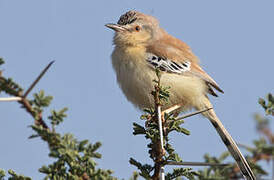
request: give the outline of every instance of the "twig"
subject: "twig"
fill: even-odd
[[[51,66],[54,62],[55,61],[51,61],[43,70],[30,86],[24,94],[21,101],[19,101],[27,111],[28,112],[32,115],[35,120],[35,124],[37,125],[41,125],[44,127],[42,128],[48,129],[48,128],[47,124],[43,121],[41,112],[38,115],[38,117],[36,117],[36,114],[29,102],[26,98],[26,97],[39,81]]]
[[[195,115],[208,111],[214,108],[208,108],[203,110],[202,110],[191,113],[180,117],[175,120],[181,120]]]
[[[35,124],[38,125],[42,125],[43,128],[48,129],[48,127],[46,123],[44,121],[40,112],[38,115],[38,117],[36,117],[36,113],[35,112],[30,104],[30,103],[26,98],[26,97],[39,81],[51,66],[54,62],[55,61],[51,61],[43,70],[30,86],[27,90],[22,97],[21,101],[19,101],[27,111],[28,112],[30,113],[35,120]]]
[[[157,110],[158,120],[159,132],[160,136],[161,148],[164,149],[163,134],[162,124],[161,111],[161,107],[162,106],[158,105]]]
[[[36,112],[35,111],[30,103],[30,102],[26,97],[39,81],[47,71],[54,62],[54,60],[47,65],[31,85],[25,93],[23,96],[20,91],[12,94],[9,94],[14,96],[16,97],[5,98],[1,98],[0,101],[18,101],[18,103],[22,104],[22,108],[23,108],[34,118],[36,126],[37,125],[41,125],[43,128],[48,129],[48,128],[47,124],[43,121],[42,117],[42,113]],[[4,77],[0,77],[2,80],[7,81]],[[11,86],[10,88],[12,88]]]
[[[167,161],[166,165],[175,165],[190,166],[227,166],[230,164],[224,164],[212,163],[196,162],[181,162]]]
[[[163,111],[163,113],[169,114],[170,113],[180,108],[182,106],[178,104],[175,105]]]
[[[43,128],[48,129],[48,126],[47,125],[42,118],[42,114],[40,113],[39,112],[38,117],[36,117],[36,113],[35,112],[30,104],[29,100],[25,99],[20,100],[22,101],[18,101],[21,105],[22,103],[22,107],[26,109],[26,111],[30,113],[31,115],[35,120],[35,124],[38,125],[42,125]]]
[[[35,80],[30,86],[27,90],[22,97],[23,98],[25,98],[30,92],[39,81],[50,67],[55,61],[51,61],[43,70]]]
[[[164,145],[163,134],[162,123],[162,119],[161,114],[162,116],[161,110],[161,106],[159,105],[157,105],[157,109],[158,121],[159,130],[160,138],[161,148],[163,152],[164,150]],[[165,180],[164,167],[165,166],[161,166],[160,173],[160,178],[161,180]]]
[[[20,101],[23,99],[20,97],[2,97],[4,98],[0,98],[0,102],[4,102],[13,101]]]
[[[155,110],[157,114],[157,117],[154,117],[158,119],[158,124],[160,139],[160,143],[157,139],[157,142],[154,143],[154,148],[152,148],[152,151],[155,151],[156,157],[155,155],[154,163],[155,161],[154,169],[154,173],[152,177],[153,180],[165,180],[164,168],[163,161],[163,157],[165,154],[164,144],[163,133],[163,127],[162,123],[166,123],[162,121],[161,103],[160,96],[160,74],[157,73],[157,70],[156,72],[158,78],[158,82],[156,86],[155,84],[155,91],[151,94],[154,96],[155,106]]]

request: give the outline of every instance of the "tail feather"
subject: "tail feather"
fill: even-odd
[[[251,169],[248,163],[244,157],[241,153],[239,149],[234,141],[230,135],[221,122],[218,118],[213,109],[208,111],[203,114],[205,116],[209,119],[216,130],[220,136],[222,140],[227,147],[231,155],[232,155],[241,171],[244,176],[247,180],[256,180],[256,178]],[[207,108],[212,107],[212,106],[208,99],[207,98],[206,106]]]

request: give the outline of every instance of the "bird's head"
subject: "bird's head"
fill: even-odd
[[[125,45],[132,46],[145,45],[157,38],[158,32],[160,28],[157,19],[151,16],[143,14],[139,12],[135,11],[128,11],[120,17],[119,21],[115,24],[106,24],[106,27],[113,29],[115,32],[114,40],[114,44],[117,46],[121,46]]]

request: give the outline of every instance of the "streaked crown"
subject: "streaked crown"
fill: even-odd
[[[117,24],[121,25],[125,25],[130,24],[137,20],[137,12],[132,10],[133,11],[129,11],[122,15],[117,23]]]

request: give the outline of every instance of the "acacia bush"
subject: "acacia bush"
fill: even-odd
[[[8,78],[4,76],[0,66],[0,93],[19,98],[18,102],[25,111],[31,115],[34,121],[31,127],[34,133],[28,138],[39,138],[47,144],[49,152],[48,156],[54,159],[53,163],[38,168],[39,172],[44,174],[44,179],[73,180],[79,179],[86,180],[116,180],[117,178],[112,175],[113,171],[99,168],[97,166],[96,160],[102,157],[97,151],[101,144],[100,142],[91,143],[87,140],[79,140],[69,133],[61,134],[56,131],[56,127],[61,125],[66,117],[67,107],[60,110],[52,110],[50,116],[44,117],[43,112],[45,108],[50,106],[53,97],[48,95],[43,91],[34,93],[32,98],[28,98],[28,95],[32,89],[38,82],[52,64],[51,62],[41,73],[30,87],[26,91],[17,83],[12,78]],[[192,180],[201,179],[213,180],[220,179],[241,179],[242,177],[239,169],[236,164],[227,162],[228,152],[224,152],[219,158],[208,154],[204,156],[205,162],[184,162],[169,141],[169,133],[174,132],[180,133],[184,135],[190,135],[190,131],[182,127],[185,118],[202,112],[198,112],[178,118],[171,113],[164,115],[163,128],[165,145],[163,150],[161,149],[159,135],[159,129],[157,121],[157,112],[153,109],[144,109],[144,113],[141,117],[141,123],[133,122],[133,135],[142,135],[150,141],[147,146],[149,158],[153,160],[153,164],[143,164],[134,158],[130,158],[129,163],[137,168],[130,179],[134,180],[140,177],[147,179],[159,179],[160,167],[168,165],[173,165],[192,166],[196,165],[207,166],[206,168],[196,171],[189,167],[174,168],[171,172],[166,172],[165,179],[178,179],[182,177]],[[238,144],[249,152],[246,156],[256,176],[261,178],[269,173],[260,166],[260,161],[273,161],[274,149],[273,145],[274,141],[274,136],[270,128],[271,119],[274,115],[274,97],[270,92],[265,99],[260,98],[259,102],[264,109],[266,115],[261,115],[257,114],[254,116],[258,133],[262,135],[259,139],[254,140],[252,148],[242,144]],[[162,105],[168,102],[169,96],[168,87],[162,87],[160,81],[160,73],[156,70],[157,78],[155,81],[155,89],[151,94],[155,99],[155,104]],[[12,170],[8,170],[8,176],[4,170],[0,169],[0,180],[4,180],[6,178],[10,180],[29,180],[32,178],[18,174]],[[0,59],[0,65],[5,64],[2,58]]]

